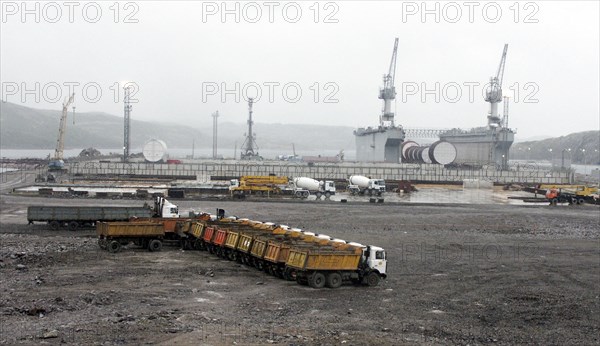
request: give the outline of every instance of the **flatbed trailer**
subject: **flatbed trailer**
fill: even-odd
[[[120,251],[122,246],[132,242],[139,246],[146,248],[150,251],[160,251],[162,248],[162,242],[165,236],[164,228],[162,224],[154,222],[99,222],[97,225],[98,243],[101,248],[109,251],[115,253]]]
[[[67,226],[69,230],[74,231],[85,225],[93,226],[98,222],[126,221],[132,218],[138,217],[143,218],[150,218],[154,215],[152,209],[148,207],[123,207],[73,206],[30,206],[27,210],[27,218],[30,225],[36,222],[46,222],[52,230],[58,230],[60,227]]]

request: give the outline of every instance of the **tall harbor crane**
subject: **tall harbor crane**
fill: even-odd
[[[383,127],[394,127],[394,114],[391,109],[391,101],[395,99],[396,93],[394,84],[395,78],[396,63],[398,43],[398,38],[395,38],[394,46],[392,56],[388,73],[383,76],[384,87],[380,89],[379,95],[379,99],[383,99],[383,109],[382,114],[380,117],[380,125]]]
[[[242,145],[241,160],[260,160],[261,158],[258,153],[258,147],[256,143],[256,136],[253,131],[253,125],[254,123],[252,117],[253,111],[253,107],[254,99],[249,97],[248,103],[248,107],[249,115],[247,123],[248,125],[248,131],[246,135],[246,139]]]
[[[490,83],[486,90],[485,101],[490,103],[490,108],[488,116],[488,127],[497,127],[501,126],[501,120],[498,113],[498,103],[502,101],[502,83],[506,59],[508,44],[505,44],[499,67],[497,71],[496,76],[490,78]]]
[[[56,146],[54,156],[50,162],[48,168],[51,170],[59,170],[64,168],[63,154],[64,148],[64,143],[66,128],[68,111],[68,107],[74,102],[74,98],[75,94],[73,93],[69,98],[69,99],[64,101],[63,104],[61,119],[60,118],[59,132]]]

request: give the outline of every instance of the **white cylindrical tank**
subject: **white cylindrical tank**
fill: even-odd
[[[429,155],[433,163],[445,165],[448,164],[453,163],[456,158],[457,151],[455,146],[451,143],[444,141],[438,141],[431,145],[429,149]]]
[[[402,160],[406,162],[406,161],[410,161],[409,157],[407,155],[407,151],[410,147],[419,146],[415,141],[407,141],[402,144],[402,149],[401,157],[402,155]]]
[[[161,140],[157,139],[150,139],[144,144],[142,152],[144,157],[146,161],[155,163],[166,159],[167,151],[167,146],[165,142]]]
[[[418,150],[421,148],[418,146],[409,146],[406,151],[406,162],[411,163],[419,163],[420,160],[418,156]]]
[[[424,163],[429,164],[433,163],[432,162],[431,158],[429,154],[429,146],[425,146],[421,154],[421,157]]]
[[[367,188],[369,183],[369,181],[370,179],[364,176],[358,175],[354,175],[349,177],[349,184],[352,185],[356,185],[362,188]]]
[[[299,188],[305,189],[311,191],[318,191],[321,184],[323,183],[321,182],[311,178],[305,177],[299,177],[293,179],[295,185]]]

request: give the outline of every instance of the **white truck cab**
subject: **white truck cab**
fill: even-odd
[[[325,181],[324,191],[323,191],[324,193],[328,192],[331,194],[335,194],[336,190],[335,184],[334,181]]]
[[[173,204],[167,200],[163,197],[156,197],[155,204],[154,212],[158,217],[167,218],[178,218],[180,217],[177,205]]]
[[[229,190],[234,190],[240,186],[240,183],[238,179],[233,179],[229,181],[231,182],[230,183]]]
[[[385,181],[382,179],[371,179],[369,182],[369,189],[382,193],[386,191]]]
[[[386,277],[387,262],[385,250],[382,248],[370,245],[372,246],[368,246],[363,250],[365,255],[368,255],[366,262],[369,268],[376,270],[382,275],[380,276]]]

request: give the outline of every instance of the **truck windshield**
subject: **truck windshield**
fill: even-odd
[[[376,251],[376,259],[384,260],[385,258],[385,252],[383,251]]]

